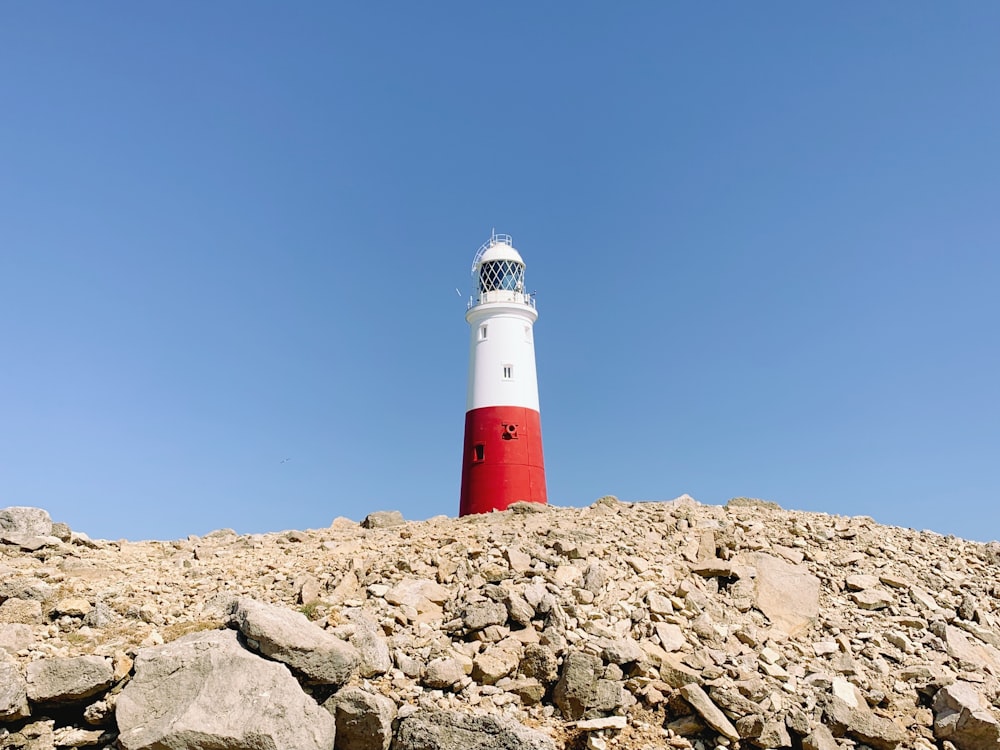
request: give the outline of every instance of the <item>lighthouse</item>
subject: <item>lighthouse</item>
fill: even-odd
[[[525,265],[509,235],[494,234],[479,248],[472,265],[474,289],[466,315],[470,328],[470,351],[460,506],[460,516],[503,509],[518,501],[546,503],[546,492],[533,335],[533,325],[537,318],[534,296],[524,290]]]

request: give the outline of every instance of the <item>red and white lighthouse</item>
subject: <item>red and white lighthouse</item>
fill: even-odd
[[[517,501],[546,503],[546,491],[533,334],[537,313],[533,296],[525,291],[524,280],[525,265],[510,236],[494,234],[481,246],[473,262],[474,291],[466,316],[471,329],[470,357],[460,507],[460,515],[502,510]]]

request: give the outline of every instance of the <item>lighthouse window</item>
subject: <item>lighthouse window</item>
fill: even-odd
[[[515,291],[523,291],[524,266],[516,261],[508,260],[499,260],[495,261],[487,261],[481,265],[479,275],[480,289],[485,292],[498,290]]]
[[[512,378],[513,369],[512,365],[503,365],[503,380],[511,380]]]
[[[482,325],[479,330],[479,340],[486,340],[487,336],[487,325]]]
[[[478,443],[473,446],[473,460],[476,462],[480,462],[484,461],[485,451],[485,444],[482,443]]]

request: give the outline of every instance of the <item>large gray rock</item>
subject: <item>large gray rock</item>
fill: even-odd
[[[599,658],[591,654],[579,651],[571,651],[565,656],[560,678],[553,691],[553,701],[561,711],[565,718],[573,720],[582,718],[586,712],[596,701],[597,683],[604,666]]]
[[[263,655],[285,664],[305,676],[307,680],[318,684],[341,685],[348,681],[360,662],[360,655],[354,647],[312,623],[302,614],[277,606],[265,604],[248,598],[240,598],[234,605],[231,621],[245,637],[249,647]]]
[[[935,737],[941,740],[949,740],[961,750],[995,750],[1000,747],[1000,724],[987,703],[971,683],[959,681],[940,689],[935,696],[933,704]]]
[[[31,701],[39,703],[59,703],[79,701],[95,695],[110,687],[113,681],[113,667],[110,660],[99,656],[81,656],[69,658],[46,658],[29,663],[27,667],[27,695]]]
[[[481,630],[491,625],[502,625],[507,622],[508,614],[507,608],[503,603],[492,601],[486,601],[469,604],[462,613],[463,623],[468,630],[473,631]]]
[[[388,750],[392,739],[392,725],[397,712],[395,703],[387,697],[370,693],[358,687],[347,687],[342,689],[327,701],[324,706],[336,719],[336,750]]]
[[[740,556],[739,562],[750,566],[756,570],[754,593],[754,604],[771,622],[774,627],[789,635],[795,635],[803,631],[817,620],[819,609],[820,580],[803,565],[797,565],[764,553],[748,553]]]
[[[118,697],[116,712],[122,750],[180,750],[190,748],[224,748],[230,750],[331,750],[335,737],[335,718],[304,693],[285,665],[261,659],[240,646],[235,632],[229,630],[192,633],[168,644],[141,650],[135,660],[135,674]]]
[[[6,722],[20,719],[29,716],[29,708],[27,700],[26,682],[16,664],[0,661],[0,721]]]
[[[9,535],[19,535],[45,537],[52,535],[52,521],[48,512],[40,508],[20,506],[13,506],[0,510],[0,537],[5,537]]]
[[[405,520],[401,512],[397,510],[395,511],[378,511],[368,514],[360,525],[366,529],[385,528],[403,525]]]
[[[451,711],[419,711],[401,721],[392,746],[393,750],[555,750],[555,744],[549,736],[539,731],[530,729],[509,718],[498,716],[481,716]]]
[[[360,660],[358,670],[362,677],[370,678],[387,673],[392,667],[392,657],[388,643],[375,619],[360,611],[354,611],[348,616],[355,627],[355,632],[350,638],[350,644],[358,650]]]

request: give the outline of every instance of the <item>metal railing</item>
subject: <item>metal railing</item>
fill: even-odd
[[[478,295],[470,296],[467,303],[467,310],[477,305],[492,302],[516,302],[521,303],[536,309],[536,292],[518,292],[503,290],[492,290],[494,291],[482,292]],[[498,295],[505,292],[511,296],[507,299],[496,299],[484,300],[483,297],[487,295]]]

